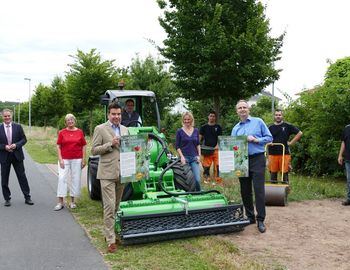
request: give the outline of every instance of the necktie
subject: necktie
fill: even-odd
[[[13,144],[12,143],[12,136],[11,132],[10,125],[7,125],[6,128],[6,133],[8,144],[9,145]]]

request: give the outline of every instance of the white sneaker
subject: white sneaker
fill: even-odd
[[[75,209],[77,207],[75,203],[73,202],[70,203],[70,208],[73,209]]]
[[[54,207],[54,211],[58,211],[64,208],[64,205],[60,203],[59,203]]]

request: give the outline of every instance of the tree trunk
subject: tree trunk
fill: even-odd
[[[220,97],[218,96],[214,96],[213,98],[214,108],[215,113],[216,111],[217,117],[217,123],[219,122],[220,118]]]

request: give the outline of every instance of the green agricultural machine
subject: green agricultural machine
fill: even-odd
[[[164,134],[160,132],[160,116],[154,92],[139,90],[108,90],[101,99],[101,103],[107,106],[111,102],[119,102],[123,107],[126,100],[132,98],[135,103],[135,107],[142,120],[138,127],[128,127],[129,135],[147,134],[148,138],[149,162],[149,177],[136,182],[132,182],[125,185],[122,201],[119,210],[116,215],[115,229],[123,244],[133,244],[146,243],[164,240],[212,234],[227,233],[241,231],[250,222],[243,216],[243,208],[241,204],[231,203],[218,190],[195,191],[195,181],[191,169],[188,165],[183,166],[177,157],[171,154],[168,149]],[[90,156],[88,164],[88,174],[87,181],[90,198],[96,200],[101,199],[100,183],[96,176],[99,156]]]

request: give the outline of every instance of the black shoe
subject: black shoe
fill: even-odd
[[[264,233],[266,230],[266,228],[263,222],[264,221],[258,221],[257,224],[258,229],[260,233]]]
[[[25,204],[32,205],[34,205],[34,202],[30,199],[25,199]]]
[[[12,205],[11,204],[10,200],[6,200],[4,204],[4,206],[8,207]]]
[[[349,206],[350,204],[350,200],[345,200],[347,201],[342,202],[342,205],[347,206]]]

